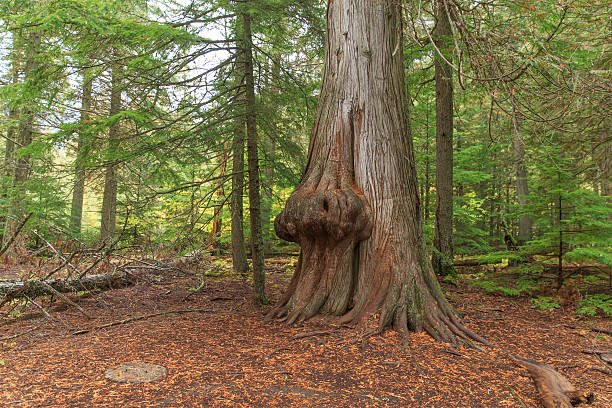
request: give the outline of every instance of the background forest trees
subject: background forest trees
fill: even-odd
[[[0,149],[3,153],[0,204],[0,230],[6,243],[28,212],[34,214],[3,260],[19,263],[43,244],[33,230],[52,243],[76,240],[94,246],[105,240],[123,247],[135,246],[145,253],[180,255],[202,249],[227,254],[244,240],[247,254],[293,252],[298,248],[275,237],[271,222],[296,186],[303,171],[322,73],[325,2],[277,0],[238,2],[214,0],[168,2],[100,0],[6,0],[0,6],[1,39],[0,88]],[[483,3],[437,0],[403,3],[403,17],[407,20],[403,52],[425,238],[438,260],[448,266],[462,262],[493,263],[511,259],[523,273],[523,289],[545,273],[554,277],[557,287],[581,265],[611,265],[612,118],[609,3],[605,1],[496,1]],[[444,77],[450,86],[450,151],[437,155],[441,114],[436,115],[438,77]],[[259,176],[260,191],[247,195],[244,187],[256,181],[250,174]],[[246,218],[260,206],[261,221],[242,218],[243,205]],[[238,254],[237,272],[247,273],[244,256]],[[246,38],[246,22],[250,23],[251,39]],[[437,201],[443,192],[453,200]],[[593,276],[607,278],[597,267]],[[254,269],[263,268],[261,254]],[[484,279],[478,284],[499,287]],[[261,243],[256,228],[262,225]]]

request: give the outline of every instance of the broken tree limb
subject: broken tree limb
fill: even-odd
[[[461,261],[457,261],[453,262],[453,266],[457,267],[478,266],[493,264],[500,263],[500,262],[476,260],[459,260]]]
[[[81,273],[74,265],[70,263],[70,259],[65,258],[61,253],[60,251],[55,248],[52,244],[39,234],[36,230],[32,230],[32,233],[42,240],[46,245],[63,263],[62,265],[66,265],[70,267],[73,271],[79,274]]]
[[[327,331],[317,331],[302,333],[295,335],[291,338],[291,340],[295,340],[304,338],[308,337],[319,336],[324,336],[330,334],[330,331],[326,330]]]
[[[60,292],[44,281],[40,282],[48,288],[51,292],[65,303],[76,308],[78,310],[88,319],[92,319],[92,316],[91,316],[83,309],[77,304],[71,300],[66,296]]]
[[[541,397],[544,407],[549,408],[571,408],[582,403],[591,403],[594,398],[593,393],[578,390],[562,375],[556,371],[549,365],[531,360],[512,354],[509,354],[516,364],[526,369],[532,378]]]
[[[84,329],[72,332],[73,335],[78,335],[87,333],[93,330],[97,330],[116,326],[128,323],[147,319],[152,317],[169,315],[174,314],[197,313],[201,313],[210,312],[210,309],[185,309],[183,310],[177,310],[162,312],[155,313],[128,318],[87,329]]]
[[[597,328],[593,327],[592,326],[591,331],[599,333],[607,334],[612,336],[612,330],[605,329],[601,328]]]
[[[1,338],[0,337],[0,341],[5,341],[14,339],[20,337],[29,333],[39,328],[41,326],[35,326],[23,332],[8,336]]]
[[[56,292],[65,293],[94,290],[106,290],[119,287],[130,286],[135,283],[135,278],[130,274],[126,272],[90,275],[82,278],[62,279],[56,279],[43,282],[39,280],[16,281],[0,282],[0,296],[3,298],[2,303],[15,299],[27,297],[33,299],[40,296],[51,295],[55,295]]]
[[[30,218],[34,212],[30,212],[17,228],[14,233],[8,241],[5,246],[0,249],[0,256],[1,256],[8,250],[27,222]]]

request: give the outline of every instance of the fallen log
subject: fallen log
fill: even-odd
[[[592,326],[591,331],[599,333],[607,334],[612,336],[612,330],[605,329],[601,328],[597,328],[593,327]]]
[[[122,271],[115,273],[88,275],[81,278],[61,279],[56,279],[45,281],[36,280],[16,281],[8,281],[0,282],[0,297],[3,303],[14,299],[23,298],[28,298],[33,299],[37,297],[56,294],[56,292],[63,293],[97,290],[101,291],[105,290],[134,285],[135,279],[133,275]]]
[[[108,323],[91,328],[74,331],[71,333],[74,335],[79,335],[87,333],[93,330],[97,330],[116,326],[137,321],[148,319],[152,317],[161,316],[165,316],[173,314],[198,313],[205,313],[211,311],[208,309],[185,309],[183,310],[173,310],[164,312],[160,312],[128,318]]]
[[[564,376],[554,370],[549,365],[520,357],[516,355],[511,355],[514,361],[529,372],[541,397],[544,407],[549,408],[571,408],[582,403],[591,403],[595,396],[591,393],[576,389]]]
[[[502,263],[501,262],[474,260],[476,259],[468,260],[470,259],[466,260],[462,260],[453,262],[453,266],[458,267],[479,266],[493,264]]]

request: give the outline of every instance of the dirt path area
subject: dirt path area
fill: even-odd
[[[41,305],[51,313],[52,321],[33,305],[26,314],[0,327],[0,407],[390,407],[540,407],[532,379],[497,352],[450,348],[434,341],[425,334],[413,335],[407,348],[393,332],[369,337],[352,328],[334,326],[329,321],[315,320],[299,326],[287,327],[276,322],[264,323],[263,316],[270,306],[258,308],[251,305],[249,283],[230,276],[205,277],[203,287],[193,294],[199,280],[169,273],[148,276],[135,286],[73,299],[95,319],[88,320],[76,308],[41,300]],[[612,407],[612,377],[597,370],[603,366],[591,355],[581,353],[585,349],[612,349],[612,337],[590,331],[591,326],[612,329],[611,321],[597,318],[578,319],[568,310],[541,311],[532,309],[527,299],[491,296],[469,287],[445,287],[448,296],[473,330],[512,352],[550,364],[566,376],[579,388],[593,391],[597,395],[592,407]],[[157,382],[138,384],[113,383],[104,377],[105,370],[118,364],[139,361],[161,365],[167,369],[167,378]],[[287,259],[268,261],[269,296],[276,300],[289,280]],[[197,309],[201,312],[160,315],[78,335],[71,333],[127,318],[167,311]]]

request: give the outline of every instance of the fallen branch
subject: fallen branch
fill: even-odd
[[[609,330],[600,328],[596,328],[592,327],[591,330],[598,333],[602,333],[604,334],[611,335],[612,337],[612,330]]]
[[[38,234],[36,230],[33,230],[32,233],[34,234],[45,243],[48,248],[50,248],[53,253],[62,261],[64,266],[67,265],[74,271],[78,274],[82,273],[75,267],[75,266],[70,263],[70,259],[67,259],[48,241],[45,238]]]
[[[314,332],[310,332],[298,334],[292,337],[291,339],[294,340],[300,339],[308,337],[319,336],[327,335],[331,332],[329,331],[312,331]]]
[[[34,212],[30,212],[17,228],[14,233],[5,245],[5,246],[0,249],[0,256],[1,256],[8,250],[27,222],[30,218]]]
[[[51,292],[65,303],[76,308],[78,310],[88,319],[92,319],[92,317],[83,309],[77,304],[71,300],[66,296],[57,290],[47,283],[43,281],[40,282],[48,288]]]
[[[48,313],[46,309],[32,299],[27,296],[25,296],[28,301],[32,304],[36,306],[48,319],[53,326],[55,326],[55,319]]]
[[[0,341],[5,341],[14,339],[20,337],[29,333],[39,328],[39,326],[35,326],[35,327],[29,329],[23,332],[13,335],[1,338],[0,337]]]
[[[106,328],[112,327],[129,323],[142,320],[148,319],[152,317],[169,315],[174,314],[197,313],[201,313],[210,312],[210,309],[186,309],[184,310],[177,310],[162,312],[155,313],[147,315],[143,315],[125,319],[93,327],[93,328],[84,329],[72,332],[73,335],[78,335],[87,333],[91,331]]]
[[[130,286],[135,283],[134,275],[124,272],[119,273],[99,274],[87,276],[82,278],[62,279],[58,279],[46,281],[35,280],[0,282],[0,296],[4,296],[1,303],[3,304],[14,299],[23,298],[34,298],[47,295],[56,295],[57,292],[64,293],[76,292],[86,290],[106,290],[119,287]]]
[[[590,354],[594,354],[596,355],[601,354],[608,354],[612,355],[612,350],[597,350],[585,349],[581,351],[583,352],[581,353]]]
[[[581,403],[591,403],[594,398],[593,394],[585,391],[577,390],[564,376],[557,372],[550,366],[546,364],[523,358],[513,354],[509,354],[516,364],[526,369],[530,374],[541,397],[544,407],[549,408],[571,408]]]
[[[483,265],[496,264],[501,263],[501,261],[491,261],[471,260],[464,260],[460,261],[457,261],[453,262],[453,266],[456,267],[481,266]]]

